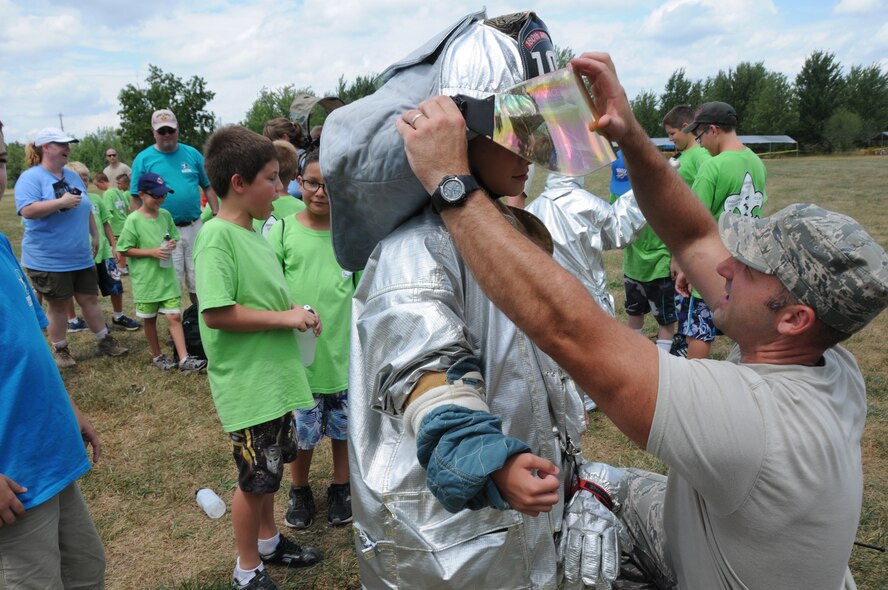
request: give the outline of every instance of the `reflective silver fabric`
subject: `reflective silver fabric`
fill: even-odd
[[[543,192],[526,206],[526,210],[538,217],[550,232],[555,246],[554,257],[561,265],[579,279],[599,305],[611,316],[615,315],[614,301],[607,289],[607,280],[602,257],[603,250],[624,248],[634,240],[647,224],[638,207],[632,191],[627,192],[611,205],[584,189],[582,177],[567,177],[550,174]]]
[[[504,432],[529,444],[533,452],[552,461],[566,476],[555,428],[578,444],[584,424],[582,403],[569,377],[547,356],[538,350],[485,296],[460,257],[439,217],[429,207],[380,242],[369,261],[354,299],[350,385],[349,445],[355,534],[362,583],[368,588],[449,588],[483,589],[557,588],[557,554],[553,534],[561,529],[564,497],[551,512],[532,519],[512,510],[464,510],[455,514],[448,513],[426,487],[425,472],[417,462],[415,440],[405,434],[401,414],[406,399],[420,375],[428,371],[443,371],[466,354],[481,358],[491,412],[502,418]]]
[[[325,122],[320,151],[320,166],[327,183],[331,209],[333,246],[337,259],[343,268],[354,271],[361,270],[378,241],[421,210],[429,200],[429,196],[410,168],[394,122],[400,115],[429,98],[441,94],[460,94],[482,97],[507,88],[525,79],[516,41],[482,22],[484,11],[468,15],[386,70],[381,77],[387,82],[372,95],[333,111]]]

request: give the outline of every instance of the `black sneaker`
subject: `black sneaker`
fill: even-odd
[[[313,566],[322,560],[322,553],[320,549],[313,547],[297,544],[280,533],[278,546],[271,555],[259,555],[265,563],[273,563],[295,568]]]
[[[136,320],[132,319],[125,315],[122,315],[118,318],[112,318],[112,322],[113,326],[129,331],[135,331],[141,328],[142,324]]]
[[[235,590],[279,590],[279,588],[265,570],[260,571],[256,570],[256,574],[250,581],[243,585],[239,584],[235,578],[232,583],[232,588]]]
[[[688,347],[685,335],[676,333],[673,337],[669,352],[671,355],[686,358],[688,354]]]
[[[74,319],[67,321],[67,331],[70,333],[77,333],[82,332],[88,330],[88,327],[86,323],[83,319],[79,317],[75,317]]]
[[[328,511],[328,523],[334,526],[347,524],[352,521],[352,515],[350,491],[350,483],[340,484],[330,484],[330,486],[327,491]]]
[[[304,529],[311,525],[316,512],[316,507],[311,488],[307,486],[305,487],[291,487],[289,494],[288,508],[285,517],[285,524],[289,527],[299,529]]]

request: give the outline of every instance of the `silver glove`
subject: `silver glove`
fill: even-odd
[[[619,574],[621,545],[624,550],[630,550],[632,545],[626,528],[616,515],[625,500],[628,489],[623,471],[602,463],[585,463],[578,468],[578,478],[596,485],[591,486],[586,485],[577,490],[565,512],[562,536],[559,546],[559,558],[563,565],[564,579],[563,589],[576,590],[591,587],[601,590],[609,589]],[[612,512],[595,494],[615,507]]]

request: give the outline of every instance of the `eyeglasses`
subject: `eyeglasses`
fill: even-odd
[[[314,180],[308,179],[303,179],[302,183],[305,188],[313,193],[321,188],[324,188],[326,193],[326,183],[320,183]]]
[[[160,127],[162,128],[156,130],[157,133],[164,136],[167,135],[171,135],[176,133],[178,129],[174,129],[170,127]]]
[[[145,193],[153,198],[159,200],[161,199],[165,199],[167,195],[166,193],[160,195],[156,195],[149,192],[147,193]]]
[[[696,142],[699,143],[702,141],[702,137],[707,133],[708,133],[710,129],[710,125],[707,125],[702,132],[696,135],[695,138]]]
[[[115,153],[110,153],[106,154],[106,157],[115,157],[118,155]]]

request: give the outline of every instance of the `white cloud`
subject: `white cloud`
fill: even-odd
[[[481,8],[477,0],[417,3],[413,0],[310,0],[282,3],[271,0],[196,0],[188,4],[166,0],[136,3],[102,0],[85,0],[74,5],[60,0],[0,0],[0,53],[5,61],[0,73],[0,114],[8,140],[27,139],[44,126],[58,124],[58,113],[64,113],[66,129],[83,136],[101,126],[119,126],[117,95],[126,84],[144,85],[149,63],[184,79],[199,75],[217,95],[208,107],[226,123],[240,121],[262,87],[309,86],[318,94],[334,89],[340,74],[348,79],[379,72],[464,15]],[[888,69],[888,23],[872,15],[886,0],[842,0],[835,8],[823,7],[828,16],[812,23],[808,5],[760,0],[603,0],[592,7],[574,0],[529,0],[521,7],[537,11],[546,21],[557,45],[576,51],[602,50],[611,52],[630,98],[646,88],[661,93],[666,80],[677,68],[684,67],[690,79],[702,79],[742,62],[764,61],[767,68],[794,76],[814,49],[832,51],[843,65],[880,63]],[[488,15],[502,14],[517,9],[512,0],[488,0]],[[856,11],[868,7],[871,14],[860,16]]]
[[[838,14],[865,14],[883,10],[883,0],[842,0],[834,7],[834,12]]]

